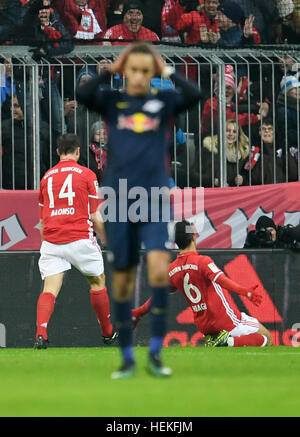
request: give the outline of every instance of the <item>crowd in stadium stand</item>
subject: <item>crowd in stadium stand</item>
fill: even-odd
[[[30,45],[34,60],[49,59],[48,66],[40,69],[40,106],[41,174],[57,159],[55,146],[58,136],[65,131],[78,133],[82,144],[91,146],[82,148],[81,164],[94,168],[100,183],[105,165],[105,128],[96,114],[89,113],[75,101],[74,88],[101,71],[109,59],[100,59],[98,67],[77,65],[75,82],[72,68],[64,68],[64,90],[61,89],[61,70],[51,66],[51,59],[56,56],[70,54],[76,45],[124,45],[133,40],[148,40],[157,44],[166,43],[174,46],[186,44],[207,48],[256,47],[262,44],[298,44],[300,40],[300,0],[269,0],[264,2],[253,0],[0,0],[0,45]],[[225,73],[226,99],[226,152],[228,185],[232,186],[261,184],[299,180],[298,152],[299,148],[300,65],[288,56],[283,56],[277,65],[251,66],[249,71],[244,65],[226,61]],[[172,183],[180,187],[197,186],[214,187],[220,186],[219,150],[217,130],[218,122],[218,80],[210,65],[201,64],[200,88],[202,93],[201,107],[190,111],[188,118],[180,117],[176,122],[176,137],[170,147]],[[30,176],[26,179],[24,164],[24,150],[16,146],[27,136],[30,144],[30,129],[24,127],[24,113],[29,120],[28,87],[22,68],[14,67],[12,80],[10,61],[5,59],[5,84],[1,83],[2,153],[2,188],[11,188],[14,177],[16,189],[31,188]],[[192,61],[187,70],[183,68],[191,80],[199,81],[197,68]],[[158,79],[153,86],[172,86],[170,81]],[[121,77],[115,76],[111,84],[116,88],[122,87]],[[32,160],[29,146],[26,151],[28,163]],[[10,119],[14,119],[14,136],[10,134],[12,126]],[[16,164],[14,175],[11,171],[13,160]],[[49,141],[53,146],[49,153]],[[187,160],[187,149],[191,155]]]
[[[222,47],[261,44],[299,43],[300,30],[300,0],[270,0],[266,1],[246,0],[57,0],[0,0],[0,42],[7,43],[22,41],[56,39],[56,43],[52,43],[52,47],[57,49],[68,36],[74,44],[85,41],[91,44],[102,44],[101,38],[121,40],[149,39],[154,41],[181,42],[209,47],[218,46]],[[61,50],[67,52],[69,45],[64,45]],[[28,24],[34,23],[33,27]]]

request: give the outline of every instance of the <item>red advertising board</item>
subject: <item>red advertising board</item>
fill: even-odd
[[[276,224],[300,224],[300,182],[294,183],[272,184],[263,186],[224,188],[210,188],[199,190],[203,198],[204,194],[204,202],[200,202],[201,210],[195,208],[196,196],[189,197],[191,200],[189,205],[184,204],[185,217],[194,222],[199,233],[197,243],[199,248],[242,248],[248,231],[251,229],[260,215],[268,215],[273,218]],[[39,250],[40,246],[38,203],[38,191],[8,191],[2,190],[0,194],[0,250]],[[175,211],[182,208],[182,204],[178,205],[175,200]]]

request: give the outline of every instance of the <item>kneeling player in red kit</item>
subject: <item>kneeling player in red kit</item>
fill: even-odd
[[[175,224],[175,241],[179,249],[179,253],[175,261],[169,265],[169,274],[171,291],[179,290],[188,302],[193,312],[195,323],[199,331],[205,335],[205,345],[209,347],[232,346],[238,347],[243,346],[272,346],[272,337],[269,331],[256,319],[231,308],[224,295],[223,289],[248,297],[251,302],[258,306],[260,305],[262,298],[258,291],[258,285],[243,287],[227,277],[222,270],[218,268],[209,256],[199,255],[196,250],[196,235],[191,224],[185,220]],[[145,304],[133,311],[133,323],[136,324],[142,315],[146,313],[151,305],[151,298]]]

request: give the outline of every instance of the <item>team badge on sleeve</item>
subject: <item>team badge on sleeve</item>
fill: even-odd
[[[213,263],[209,263],[208,266],[213,273],[217,273],[221,270]]]

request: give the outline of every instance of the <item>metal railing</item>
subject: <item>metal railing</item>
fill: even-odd
[[[188,78],[197,82],[202,92],[202,98],[198,105],[175,120],[173,140],[170,146],[171,164],[170,170],[174,185],[182,188],[199,186],[216,187],[284,182],[300,180],[299,150],[300,146],[300,97],[290,95],[287,87],[281,92],[283,75],[297,80],[297,65],[300,61],[300,53],[297,49],[285,50],[281,47],[272,49],[208,50],[190,47],[173,47],[161,45],[156,47],[164,57],[165,61]],[[103,138],[95,143],[102,153],[105,149],[105,128],[99,115],[88,111],[76,103],[76,89],[80,80],[85,80],[100,71],[104,63],[110,62],[125,48],[116,46],[77,46],[71,54],[50,59],[42,58],[38,63],[33,60],[27,47],[7,46],[0,49],[0,83],[1,87],[0,124],[0,189],[38,189],[41,175],[57,162],[56,142],[59,135],[66,132],[75,132],[81,137],[81,163],[95,169],[95,155],[91,146],[95,139],[92,134],[100,130]],[[111,87],[124,89],[124,78],[115,76],[111,80]],[[257,118],[263,103],[265,112]],[[154,85],[166,86],[162,79]],[[265,117],[270,125],[265,125]]]

